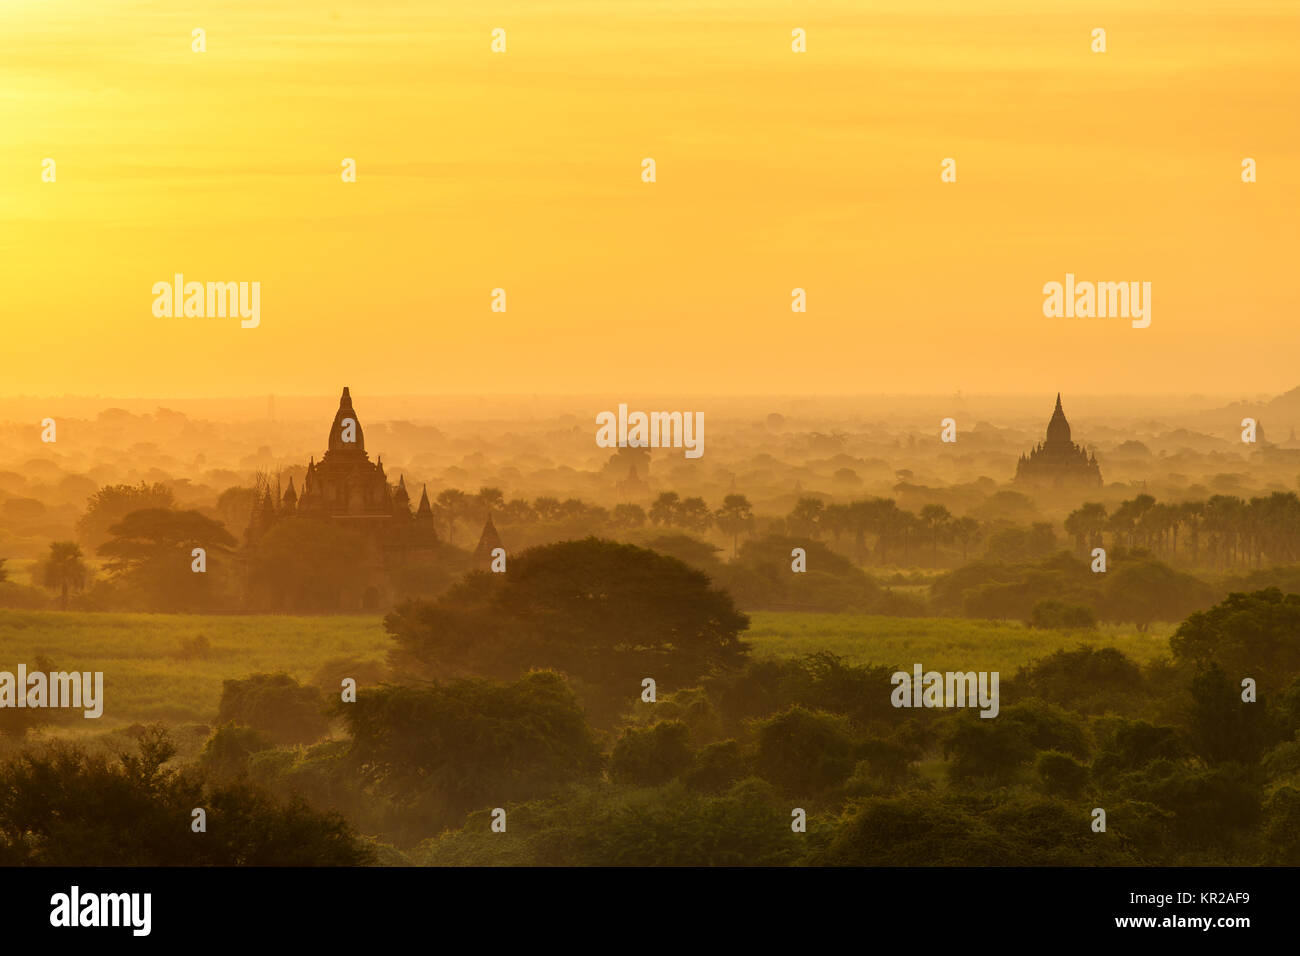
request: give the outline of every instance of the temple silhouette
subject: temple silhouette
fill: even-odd
[[[374,609],[394,601],[393,572],[436,558],[439,551],[445,551],[438,538],[434,511],[425,486],[413,515],[404,476],[394,485],[389,482],[380,456],[372,463],[366,450],[363,431],[348,388],[344,386],[328,436],[326,450],[320,461],[310,459],[300,493],[291,480],[278,501],[269,487],[254,508],[245,536],[246,547],[253,548],[281,522],[314,519],[359,532],[362,542],[347,592],[338,596],[341,608]],[[502,544],[489,515],[477,551],[498,547]]]
[[[1045,441],[1036,445],[1027,456],[1022,453],[1018,461],[1015,479],[1015,483],[1045,488],[1074,488],[1101,487],[1102,481],[1099,465],[1095,457],[1080,445],[1072,441],[1071,429],[1063,410],[1060,393],[1047,428]]]

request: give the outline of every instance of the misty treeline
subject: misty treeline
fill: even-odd
[[[1278,492],[1246,499],[1230,495],[1215,495],[1206,499],[1164,503],[1145,493],[1123,501],[1111,509],[1098,502],[1085,503],[1068,513],[1059,527],[1081,553],[1100,546],[1130,550],[1145,549],[1163,559],[1190,567],[1213,569],[1293,563],[1300,559],[1300,498],[1293,492]],[[937,566],[939,547],[965,562],[973,546],[984,544],[988,557],[1040,557],[1058,548],[1057,525],[1050,522],[1026,522],[1028,529],[1005,519],[981,521],[969,516],[955,517],[943,504],[927,504],[914,513],[899,507],[893,499],[879,498],[848,503],[830,503],[804,496],[786,518],[788,533],[852,540],[854,558],[879,564],[896,563],[905,566]],[[1016,492],[1001,492],[1007,502],[1023,496]]]
[[[227,682],[206,739],[182,760],[151,731],[139,730],[140,750],[109,759],[83,745],[31,742],[10,750],[0,767],[0,852],[17,863],[101,861],[147,822],[151,838],[136,844],[129,862],[374,862],[390,864],[794,865],[1103,865],[1300,863],[1300,600],[1275,588],[1236,593],[1181,622],[1162,657],[1141,666],[1114,648],[1079,645],[1004,675],[999,716],[983,720],[976,711],[893,707],[891,674],[911,661],[852,664],[828,652],[789,659],[756,659],[743,641],[747,618],[706,574],[673,557],[619,542],[591,539],[539,547],[519,555],[510,575],[470,574],[437,598],[408,601],[385,619],[393,644],[387,672],[359,674],[355,701],[347,700],[344,662],[308,685],[284,675],[258,674]],[[194,856],[189,809],[211,805],[209,857]],[[1091,827],[1098,807],[1107,814],[1104,834]],[[807,815],[806,833],[792,829],[796,809]],[[504,810],[505,833],[492,829]]]
[[[983,518],[953,515],[943,504],[927,503],[914,512],[885,497],[838,503],[804,495],[784,517],[758,515],[746,495],[730,493],[713,509],[701,498],[661,492],[646,509],[628,502],[608,509],[571,498],[508,499],[498,488],[484,487],[474,494],[444,488],[432,506],[441,538],[402,559],[357,530],[307,517],[277,523],[251,546],[230,530],[244,523],[267,488],[228,488],[213,512],[179,508],[165,484],[101,487],[77,523],[79,540],[54,542],[21,584],[12,564],[0,559],[0,606],[96,610],[327,612],[341,610],[366,573],[382,568],[391,607],[406,598],[436,597],[471,569],[470,552],[486,517],[491,515],[511,555],[538,544],[597,535],[629,541],[677,557],[708,574],[744,608],[1018,619],[1044,626],[1088,627],[1099,620],[1132,623],[1175,621],[1241,587],[1292,586],[1300,545],[1300,498],[1290,492],[1246,499],[1226,495],[1168,504],[1143,493],[1111,507],[1088,502],[1067,513],[1059,525],[1034,519],[1033,503],[1019,492],[998,491]],[[1093,550],[1106,549],[1106,574],[1097,573]],[[195,573],[194,548],[203,548],[204,573]],[[802,571],[795,572],[795,549],[802,549]]]

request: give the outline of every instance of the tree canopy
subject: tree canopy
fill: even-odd
[[[474,573],[434,602],[409,602],[387,617],[384,624],[399,645],[394,661],[434,674],[474,674],[511,677],[532,668],[556,668],[613,697],[632,699],[640,692],[642,678],[652,677],[663,687],[686,687],[714,669],[743,662],[748,650],[738,635],[748,626],[748,618],[736,610],[729,594],[712,586],[706,574],[671,557],[631,545],[592,538],[532,548],[512,558],[509,574]]]

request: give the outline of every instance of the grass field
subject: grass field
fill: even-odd
[[[134,723],[206,723],[216,715],[223,680],[261,672],[285,671],[301,681],[311,680],[324,663],[345,658],[382,664],[391,645],[378,616],[223,616],[49,612],[0,610],[0,670],[15,670],[20,662],[34,670],[37,656],[45,656],[55,669],[105,672],[105,715],[85,730],[101,731]],[[998,670],[1009,675],[1024,663],[1085,642],[1098,646],[1115,646],[1142,663],[1165,652],[1173,625],[1155,626],[1144,635],[1131,628],[1105,626],[1092,633],[1032,630],[1018,623],[941,618],[894,618],[852,614],[773,613],[752,613],[748,638],[759,656],[793,656],[827,649],[854,662],[908,667],[918,661],[928,669]],[[183,645],[201,636],[207,640],[211,653],[201,658],[184,656]]]
[[[285,671],[301,681],[310,680],[324,662],[341,658],[383,662],[390,644],[379,616],[243,616],[0,611],[0,670],[14,670],[20,662],[33,670],[38,655],[44,655],[56,669],[104,672],[105,706],[97,731],[124,724],[160,721],[166,723],[207,722],[216,716],[223,680],[261,672]],[[182,653],[184,642],[205,636],[211,649],[205,658],[186,658]]]
[[[759,655],[790,657],[820,651],[831,651],[858,665],[868,663],[899,666],[909,670],[914,663],[921,662],[927,670],[996,670],[1010,676],[1022,665],[1047,656],[1059,649],[1072,649],[1083,643],[1115,647],[1142,664],[1168,652],[1168,639],[1176,625],[1153,624],[1144,635],[1133,626],[1103,625],[1092,631],[1062,631],[1033,629],[1016,622],[945,618],[905,618],[851,614],[751,613],[751,628],[745,635]]]

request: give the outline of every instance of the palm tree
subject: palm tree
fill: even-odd
[[[1205,503],[1204,514],[1204,527],[1209,536],[1209,547],[1216,569],[1225,563],[1230,566],[1235,564],[1238,537],[1241,529],[1241,514],[1243,510],[1243,501],[1235,496],[1214,495]],[[1224,561],[1225,552],[1228,560]]]
[[[481,487],[474,499],[475,508],[481,517],[485,517],[495,511],[499,511],[503,506],[505,502],[503,491],[499,488],[491,487]]]
[[[820,536],[821,520],[825,513],[825,505],[821,500],[813,497],[801,497],[786,521],[790,532],[797,535],[806,535],[816,540]]]
[[[1204,526],[1204,503],[1197,501],[1185,502],[1179,506],[1181,522],[1186,526],[1191,546],[1191,563],[1194,568],[1198,561],[1200,533]]]
[[[831,531],[836,545],[838,545],[841,536],[850,524],[850,506],[843,504],[831,504],[826,506],[821,515],[819,524],[823,527]]]
[[[738,555],[738,537],[741,532],[752,529],[754,522],[751,504],[745,496],[740,494],[729,494],[724,499],[723,505],[715,514],[714,518],[719,529],[733,535],[733,557]]]
[[[881,564],[885,564],[890,545],[901,538],[903,550],[903,563],[908,564],[910,531],[916,520],[915,515],[899,508],[894,500],[878,497],[863,503],[868,528],[877,534],[877,553]]]
[[[501,512],[503,520],[509,523],[518,524],[532,523],[538,517],[532,506],[524,499],[516,498],[509,501],[502,507]]]
[[[553,521],[558,519],[561,513],[561,504],[558,498],[550,496],[540,496],[533,501],[533,509],[540,518],[545,521]]]
[[[50,553],[42,568],[44,585],[49,588],[61,590],[61,608],[67,611],[69,588],[80,590],[85,586],[89,570],[82,559],[82,551],[74,541],[52,542]]]
[[[1148,494],[1140,494],[1133,499],[1124,501],[1110,517],[1109,524],[1115,535],[1115,548],[1119,548],[1122,535],[1128,548],[1133,549],[1134,534],[1140,520],[1155,504],[1155,498]]]
[[[974,517],[966,516],[955,521],[952,526],[953,536],[962,544],[962,559],[964,564],[967,560],[968,548],[971,541],[978,538],[981,530],[980,524]]]
[[[937,547],[941,536],[945,537],[950,533],[953,517],[945,506],[938,504],[931,504],[923,507],[920,513],[919,520],[920,526],[929,530],[932,540],[932,566],[937,568]]]
[[[896,513],[895,526],[901,534],[903,545],[903,566],[910,566],[910,545],[911,533],[920,526],[920,522],[916,515],[909,511],[900,509]]]
[[[470,499],[466,493],[458,489],[447,488],[438,494],[436,500],[436,512],[446,521],[448,528],[448,544],[453,543],[455,522],[464,515]]]
[[[873,505],[867,501],[856,501],[845,506],[845,526],[852,531],[854,542],[855,559],[861,563],[864,557],[866,533],[873,529]]]
[[[1088,502],[1069,514],[1065,520],[1064,525],[1066,532],[1074,536],[1080,553],[1085,555],[1091,544],[1095,542],[1107,525],[1107,514],[1104,505],[1094,502]]]

